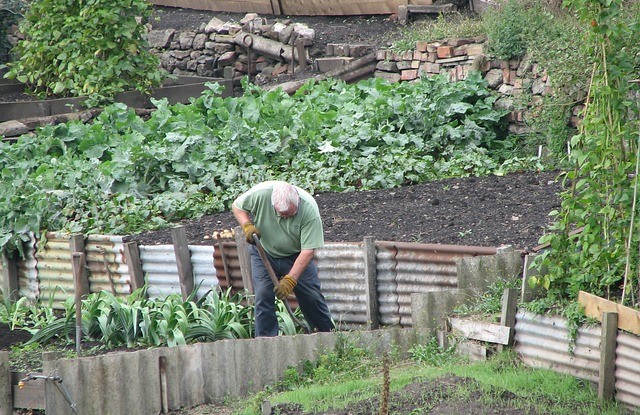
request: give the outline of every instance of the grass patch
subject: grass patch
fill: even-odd
[[[485,32],[482,21],[479,17],[460,13],[451,13],[446,15],[440,14],[436,19],[424,19],[416,21],[399,35],[399,39],[394,42],[392,49],[398,52],[406,51],[414,48],[417,41],[427,41],[429,42],[451,38],[464,38],[484,35]]]
[[[629,413],[625,407],[614,403],[598,404],[596,389],[580,379],[546,370],[530,368],[521,364],[513,352],[503,352],[495,355],[486,362],[470,363],[457,357],[433,366],[406,360],[395,363],[391,369],[391,407],[400,405],[406,412],[414,400],[416,410],[425,411],[437,404],[455,402],[461,405],[468,404],[488,407],[497,406],[521,409],[528,413],[579,414],[622,414]],[[374,400],[379,397],[382,383],[382,371],[380,367],[371,369],[369,377],[358,379],[345,379],[319,385],[311,384],[285,391],[260,393],[260,401],[269,400],[274,408],[279,405],[302,408],[305,412],[324,411],[356,405],[365,400]],[[404,388],[416,383],[424,383],[424,395],[417,397]],[[236,414],[251,415],[260,413],[255,406],[239,410]],[[375,407],[375,401],[368,406]],[[399,402],[406,399],[405,404]]]

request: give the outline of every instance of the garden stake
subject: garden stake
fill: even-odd
[[[254,242],[260,256],[275,287],[278,288],[280,285],[279,281],[270,263],[265,251],[261,244],[259,237],[254,233],[253,238]],[[296,317],[293,312],[287,300],[281,300],[284,304],[285,308],[292,319],[294,323],[301,327],[306,334],[311,333],[311,330],[307,324]]]

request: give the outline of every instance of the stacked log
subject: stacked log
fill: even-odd
[[[151,48],[160,58],[162,67],[174,75],[194,75],[206,77],[222,77],[238,81],[245,76],[262,78],[266,80],[284,73],[293,73],[297,67],[307,68],[310,61],[307,47],[313,44],[316,32],[304,24],[283,20],[270,22],[254,13],[249,13],[239,22],[225,22],[215,17],[196,30],[181,32],[172,29],[162,30],[151,30],[148,35],[148,41]]]

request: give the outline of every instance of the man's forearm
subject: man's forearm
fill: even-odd
[[[241,226],[250,221],[250,218],[249,213],[239,208],[234,205],[232,205],[232,212],[237,221]]]
[[[298,256],[291,269],[289,273],[293,278],[297,280],[302,274],[311,261],[313,260],[314,256],[315,250],[311,249],[302,250]]]

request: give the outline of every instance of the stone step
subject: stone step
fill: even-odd
[[[355,58],[349,57],[325,57],[323,58],[318,58],[315,60],[316,68],[319,72],[324,73],[340,68],[346,65]]]

